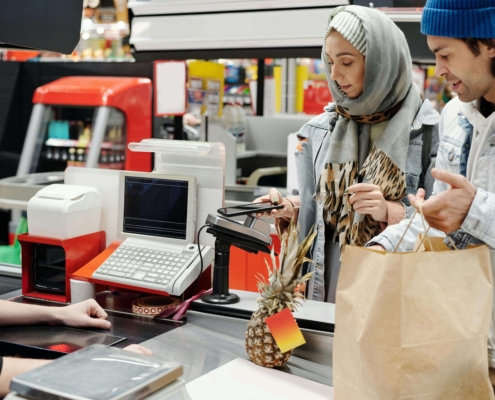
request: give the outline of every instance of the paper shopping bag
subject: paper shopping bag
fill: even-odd
[[[493,293],[489,251],[487,246],[457,251],[434,251],[440,244],[430,246],[432,242],[424,241],[424,251],[409,253],[385,253],[358,247],[346,246],[337,288],[335,332],[333,356],[333,379],[335,400],[472,400],[494,399],[493,390],[488,378],[487,339],[490,327]]]

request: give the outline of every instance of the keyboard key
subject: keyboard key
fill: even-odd
[[[159,274],[155,273],[149,273],[148,272],[147,277],[155,278],[159,277]]]
[[[146,276],[146,272],[144,271],[137,271],[132,275],[132,279],[137,280],[141,280]]]
[[[154,278],[149,278],[147,277],[143,279],[143,281],[150,282],[156,282],[156,279]]]
[[[143,266],[148,267],[154,267],[155,265],[155,264],[150,262],[147,262],[143,263]]]
[[[125,273],[123,272],[111,270],[111,271],[108,272],[108,275],[112,276],[123,277],[125,276]]]

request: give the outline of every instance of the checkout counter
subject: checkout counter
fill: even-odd
[[[133,344],[140,344],[152,351],[154,355],[182,364],[184,371],[182,378],[189,383],[236,359],[248,359],[244,343],[244,335],[250,314],[256,307],[256,292],[233,291],[241,298],[241,302],[234,305],[224,306],[219,305],[211,306],[198,300],[194,302],[184,318],[178,321],[133,314],[129,311],[134,296],[130,294],[100,293],[96,299],[108,313],[108,320],[113,324],[109,331],[83,328],[78,330],[82,334],[75,339],[74,346],[95,343],[94,336],[108,336],[108,340],[126,339],[118,342],[113,346],[120,348]],[[286,366],[282,369],[285,373],[319,383],[328,387],[328,399],[333,398],[332,381],[332,356],[334,309],[334,304],[307,301],[295,316],[305,337],[306,344],[296,349]],[[47,358],[54,359],[64,355],[63,346],[58,346],[70,337],[70,328],[55,326],[40,331],[40,326],[0,328],[0,351],[14,348],[16,353],[23,357]],[[58,306],[57,304],[22,297],[19,289],[1,294],[0,298],[26,303]],[[37,332],[38,343],[22,344],[22,337],[29,337],[31,332]]]
[[[55,359],[95,343],[100,343],[120,348],[133,344],[140,344],[149,349],[156,355],[181,364],[184,372],[182,378],[186,385],[237,359],[248,360],[245,345],[245,334],[250,316],[258,307],[256,300],[258,293],[239,290],[229,290],[241,298],[239,303],[226,305],[205,303],[200,299],[193,301],[187,313],[179,320],[132,313],[132,303],[143,294],[114,287],[96,294],[96,300],[107,312],[112,326],[109,331],[85,328],[76,330],[62,326],[0,327],[0,354],[27,357]],[[307,343],[296,349],[286,366],[282,368],[283,372],[328,387],[328,399],[332,394],[332,348],[335,310],[333,304],[307,301],[295,315]],[[106,212],[115,209],[115,205],[106,203],[115,191],[115,185],[118,171],[105,171],[75,168],[66,171],[66,183],[77,184],[92,183],[100,193],[102,212],[102,228],[106,231],[107,241],[111,240],[112,231],[108,226],[117,226],[115,215]],[[222,181],[222,175],[213,173],[213,157],[206,160],[210,162],[209,179],[198,176],[197,180],[204,186],[198,186],[197,228],[205,222],[204,214],[209,212],[202,201],[202,192],[206,197],[219,188],[215,180]],[[0,293],[0,298],[23,303],[62,306],[63,301],[53,302],[46,296],[22,296],[20,278],[8,277],[13,286],[4,288],[4,293]],[[179,161],[171,163],[172,156],[178,149],[174,150],[164,158],[165,148],[160,148],[155,155],[155,164],[161,173],[174,173]],[[141,146],[141,151],[149,151],[149,146],[160,145],[152,141],[145,141]],[[9,267],[0,265],[0,282],[4,281],[2,271],[7,271]],[[101,187],[95,184],[95,177],[102,176]],[[192,173],[205,174],[204,169],[198,168]],[[88,209],[93,210],[93,202],[88,202]],[[211,153],[199,152],[191,157]],[[176,154],[177,160],[185,157]],[[208,206],[217,209],[216,203]],[[212,146],[220,152],[221,147]]]

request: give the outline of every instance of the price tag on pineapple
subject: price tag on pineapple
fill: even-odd
[[[270,330],[271,334],[275,340],[278,346],[283,353],[287,352],[306,343],[301,331],[296,322],[291,311],[287,308],[284,310],[266,318],[265,322]]]

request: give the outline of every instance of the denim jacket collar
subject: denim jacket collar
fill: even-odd
[[[429,125],[433,126],[439,123],[440,116],[433,106],[429,99],[425,99],[412,124],[412,129],[416,130],[420,129],[423,125]]]

